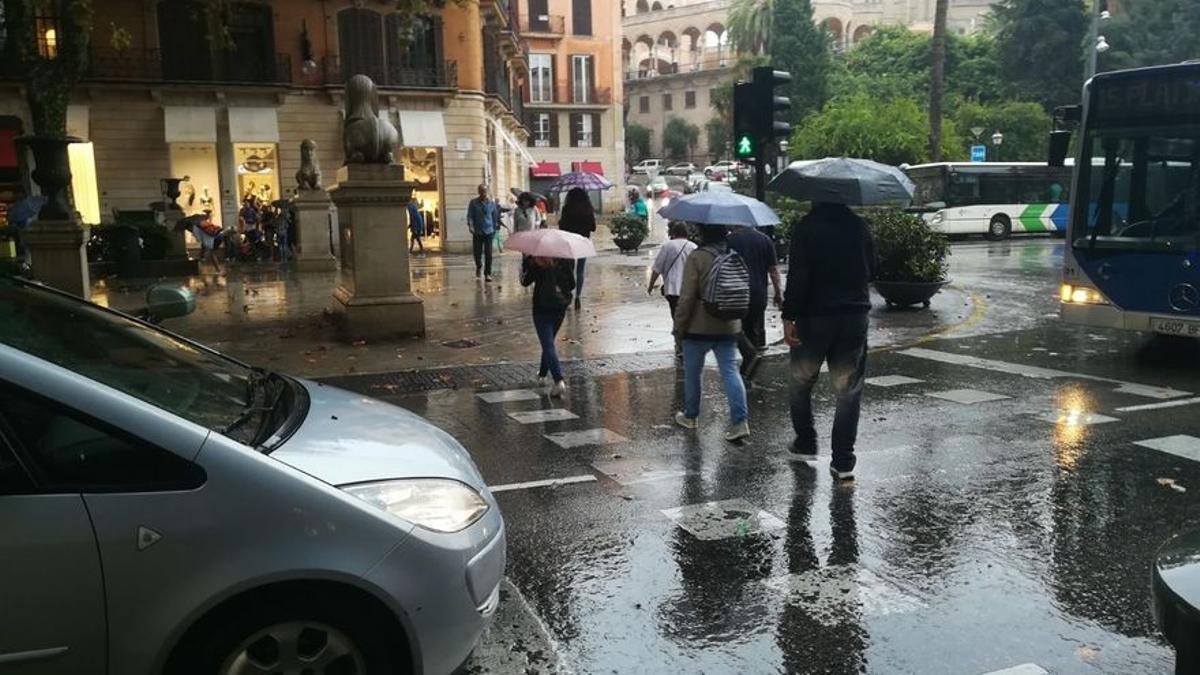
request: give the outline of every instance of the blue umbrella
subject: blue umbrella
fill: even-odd
[[[606,190],[612,188],[613,184],[602,176],[586,171],[573,171],[561,176],[553,182],[547,191],[552,193],[568,191],[575,188],[581,188],[586,191]]]
[[[16,202],[9,207],[7,217],[9,224],[18,229],[26,229],[37,216],[41,208],[45,205],[47,200],[44,196],[38,195],[26,197]]]
[[[909,203],[913,196],[916,185],[898,168],[869,160],[846,158],[826,158],[818,160],[795,161],[769,183],[767,189],[801,201],[830,202],[849,205],[871,205],[891,203]]]
[[[754,227],[777,225],[782,221],[767,205],[757,200],[737,193],[716,191],[705,191],[681,197],[659,210],[659,214],[670,220],[683,221],[699,224],[705,224]]]

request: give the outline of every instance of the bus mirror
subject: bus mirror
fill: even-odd
[[[1048,165],[1052,167],[1061,167],[1065,166],[1069,150],[1072,134],[1070,131],[1060,130],[1050,131],[1049,142],[1049,148]]]

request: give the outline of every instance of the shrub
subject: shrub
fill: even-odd
[[[947,258],[950,252],[948,239],[942,234],[934,231],[917,216],[894,209],[877,209],[865,215],[871,227],[875,242],[877,265],[876,278],[881,281],[920,282],[944,281],[948,268]]]
[[[609,221],[608,226],[615,240],[635,240],[639,242],[645,239],[649,232],[649,226],[644,218],[628,214],[617,214]]]

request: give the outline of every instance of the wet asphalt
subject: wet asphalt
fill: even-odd
[[[1200,395],[1200,347],[1141,335],[1065,325],[1054,315],[1060,241],[956,245],[955,281],[977,302],[953,326],[872,351],[867,377],[899,376],[866,385],[855,482],[836,485],[827,472],[828,447],[817,464],[790,462],[786,354],[769,357],[749,395],[752,437],[740,446],[724,442],[725,402],[714,370],[706,372],[700,429],[690,433],[669,423],[682,398],[681,373],[672,368],[571,377],[564,402],[541,397],[490,403],[469,387],[383,397],[429,418],[464,442],[497,494],[508,527],[509,561],[501,611],[467,671],[473,673],[992,673],[1162,673],[1172,671],[1172,651],[1156,633],[1150,603],[1150,575],[1155,549],[1172,534],[1200,523],[1200,404],[1155,407]],[[827,379],[817,389],[818,428],[827,440],[833,405]],[[570,419],[523,423],[521,414],[545,410]]]

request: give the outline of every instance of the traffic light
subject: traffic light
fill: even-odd
[[[734,155],[740,159],[750,159],[757,155],[759,144],[757,138],[757,131],[754,126],[753,103],[753,84],[745,82],[735,83],[734,94]]]
[[[753,68],[752,85],[753,89],[751,105],[747,109],[753,111],[755,120],[753,124],[762,143],[767,144],[773,143],[776,138],[789,136],[791,132],[791,124],[775,120],[776,113],[790,110],[791,102],[788,97],[775,95],[775,89],[791,82],[792,78],[789,72],[775,70],[770,66]]]

